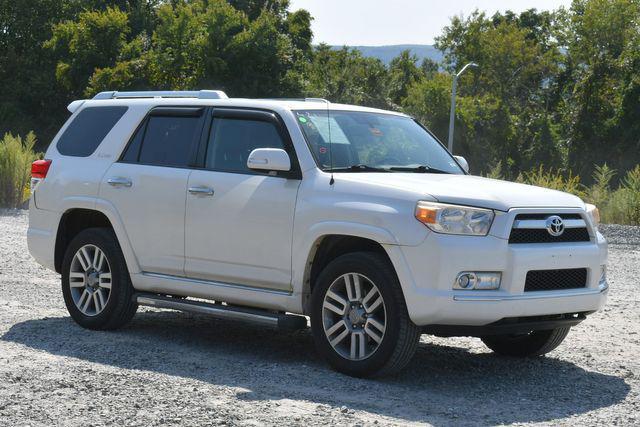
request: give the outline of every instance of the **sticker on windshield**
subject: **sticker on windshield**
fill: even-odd
[[[306,123],[307,121],[306,117],[302,116],[298,116],[299,121],[302,123]]]
[[[371,126],[370,131],[374,136],[383,136],[383,133],[380,129],[372,127]]]

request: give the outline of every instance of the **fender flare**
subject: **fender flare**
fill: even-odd
[[[93,197],[81,197],[75,196],[63,199],[61,206],[61,217],[72,209],[82,209],[91,210],[102,213],[109,221],[113,229],[123,254],[130,274],[138,273],[142,272],[134,252],[120,216],[114,205],[106,200]]]
[[[310,227],[304,237],[294,248],[292,255],[292,292],[300,306],[301,313],[306,303],[310,287],[309,279],[311,267],[316,250],[323,238],[329,235],[340,235],[358,237],[374,241],[382,246],[393,262],[389,249],[388,251],[389,246],[395,246],[399,244],[395,236],[388,230],[384,228],[364,224],[342,221],[327,221],[318,223]]]

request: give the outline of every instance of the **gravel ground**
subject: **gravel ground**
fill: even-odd
[[[611,238],[609,279],[611,288],[608,305],[571,332],[565,343],[547,357],[528,360],[515,360],[491,355],[479,340],[469,338],[441,339],[424,336],[414,361],[398,376],[381,380],[355,380],[333,372],[316,356],[309,332],[289,333],[175,312],[141,309],[129,327],[116,332],[94,332],[81,329],[69,318],[63,304],[57,275],[38,266],[28,254],[25,236],[27,217],[24,213],[3,212],[0,216],[0,425],[155,425],[166,424],[209,425],[360,425],[432,424],[474,425],[481,424],[640,425],[640,280],[640,228],[613,226],[602,227]]]

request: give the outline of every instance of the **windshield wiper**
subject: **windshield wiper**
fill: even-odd
[[[395,171],[425,173],[451,174],[451,172],[446,171],[439,169],[426,165],[421,165],[413,167],[407,166],[394,166],[389,168],[390,170]]]
[[[363,164],[356,164],[346,167],[335,167],[326,171],[341,172],[389,172],[392,170],[385,168],[380,168],[367,165]]]

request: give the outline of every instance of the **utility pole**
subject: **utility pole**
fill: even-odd
[[[448,148],[449,152],[453,154],[453,144],[454,126],[455,116],[456,100],[457,80],[459,76],[463,74],[468,67],[472,67],[475,68],[479,67],[476,63],[472,62],[465,65],[458,73],[453,76],[452,86],[451,103],[450,117],[448,139]]]

